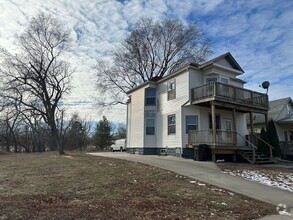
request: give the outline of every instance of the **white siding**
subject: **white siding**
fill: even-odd
[[[187,72],[184,72],[171,79],[176,79],[176,99],[171,100],[167,100],[167,86],[168,80],[165,81],[159,84],[157,88],[157,92],[159,100],[159,103],[157,117],[157,146],[160,147],[170,147],[168,148],[180,147],[182,146],[181,135],[182,126],[181,111],[181,106],[189,101],[189,81]],[[168,116],[173,114],[177,115],[176,116],[176,134],[172,134],[168,135]]]
[[[219,60],[216,62],[216,63],[223,66],[233,69],[235,68],[227,61],[228,60],[224,58]]]
[[[205,84],[204,80],[204,76],[202,72],[200,70],[190,69],[189,72],[189,87],[190,89],[201,86],[201,85]]]
[[[199,106],[192,105],[190,106],[186,106],[182,108],[182,146],[186,146],[188,143],[188,134],[186,134],[186,116],[189,115],[197,115],[198,117],[198,129],[201,129],[200,126],[201,121],[200,108]]]
[[[139,89],[132,93],[131,94],[131,102],[129,111],[131,115],[129,118],[129,122],[131,126],[130,135],[129,133],[128,142],[128,147],[132,148],[135,147],[143,147],[144,141],[144,95],[145,87]]]

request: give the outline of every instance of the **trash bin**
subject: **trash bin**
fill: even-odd
[[[204,144],[200,144],[198,147],[198,159],[196,160],[201,161],[206,161],[208,158],[208,145]]]
[[[193,148],[183,148],[182,157],[188,159],[194,159],[194,155]]]

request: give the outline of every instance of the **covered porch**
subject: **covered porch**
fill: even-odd
[[[216,154],[232,154],[236,160],[236,154],[240,151],[252,151],[252,161],[256,162],[256,149],[258,148],[246,139],[245,134],[239,132],[237,128],[237,121],[236,113],[248,113],[250,117],[251,131],[253,131],[253,113],[259,113],[264,115],[267,124],[268,102],[268,96],[265,94],[217,82],[213,82],[196,88],[191,89],[191,103],[194,105],[203,106],[211,109],[211,129],[207,130],[202,130],[190,131],[188,135],[188,142],[189,146],[197,146],[203,144],[208,145],[211,150],[212,156],[212,160],[216,162]],[[232,120],[231,121],[231,128],[227,130],[220,129],[217,125],[217,110],[223,110],[230,112]],[[237,139],[242,139],[245,144],[237,145]]]

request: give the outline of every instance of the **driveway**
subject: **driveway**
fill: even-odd
[[[278,206],[277,205],[281,203],[285,204],[289,207],[293,207],[293,193],[273,187],[268,186],[244,179],[240,177],[233,176],[220,172],[219,168],[212,162],[201,162],[188,159],[174,157],[172,156],[153,156],[130,154],[126,153],[112,152],[101,152],[97,153],[89,153],[89,154],[97,156],[109,157],[113,158],[122,159],[134,162],[138,162],[146,164],[164,169],[169,170],[182,175],[204,182],[238,193]]]

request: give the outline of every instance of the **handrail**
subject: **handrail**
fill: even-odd
[[[260,140],[268,146],[270,147],[269,152],[270,150],[270,158],[272,161],[273,157],[273,149],[275,149],[275,148],[262,139],[257,136],[252,132],[252,135],[258,139],[259,140]]]
[[[257,149],[257,146],[256,146],[252,143],[246,138],[242,136],[242,135],[237,132],[235,133],[245,140],[253,147],[256,149]]]
[[[274,149],[276,149],[268,143],[267,142],[256,135],[254,134],[256,133],[252,133],[254,137],[255,137],[259,140],[260,140],[271,148]]]

